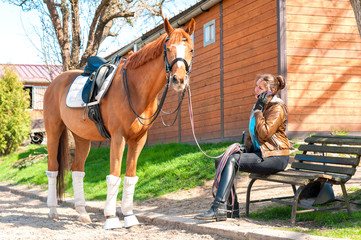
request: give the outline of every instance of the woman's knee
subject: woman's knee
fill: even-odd
[[[235,154],[230,155],[228,159],[227,160],[226,164],[228,164],[229,161],[231,163],[229,164],[237,165],[238,163],[239,157],[240,159],[240,155],[239,153],[235,153]],[[218,158],[216,159],[215,160],[215,167],[217,170],[219,163],[220,163],[222,158]]]

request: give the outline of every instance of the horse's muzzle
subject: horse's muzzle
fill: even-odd
[[[189,76],[187,75],[184,76],[184,78],[180,78],[176,76],[178,75],[173,75],[171,79],[173,88],[175,89],[173,90],[179,91],[183,91],[189,84]]]

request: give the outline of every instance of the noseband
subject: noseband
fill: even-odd
[[[156,110],[153,115],[147,118],[144,118],[137,114],[135,110],[131,99],[130,92],[128,84],[126,70],[125,66],[127,62],[127,60],[123,65],[122,69],[123,73],[123,83],[124,89],[126,93],[129,105],[132,111],[136,116],[140,124],[144,126],[150,126],[155,120],[158,116],[161,111],[166,114],[172,114],[178,111],[174,120],[172,124],[168,125],[162,120],[163,125],[168,126],[172,126],[175,122],[179,114],[181,103],[182,105],[183,98],[185,94],[186,88],[184,90],[180,99],[179,103],[177,107],[173,112],[169,113],[163,112],[162,109],[165,100],[170,84],[170,80],[172,77],[172,68],[175,63],[179,61],[183,61],[185,65],[187,77],[191,72],[191,68],[193,60],[193,51],[192,53],[192,57],[190,66],[184,58],[176,58],[169,63],[167,57],[166,48],[166,44],[169,39],[169,36],[165,41],[164,46],[163,57],[165,65],[166,76],[167,80],[166,84],[164,88],[163,94],[161,99]],[[146,121],[151,119],[151,123],[145,123],[142,121]]]

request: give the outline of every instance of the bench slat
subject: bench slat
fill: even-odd
[[[350,154],[354,154],[361,155],[361,148],[353,147],[347,147],[333,146],[329,146],[311,145],[300,145],[300,146],[298,149],[301,151],[305,151],[322,152],[335,153]]]
[[[316,134],[309,137],[321,137],[336,138],[348,139],[347,138],[358,140],[356,139],[361,139],[361,136],[349,135],[326,135]]]
[[[305,142],[310,143],[317,143],[336,144],[357,145],[361,145],[361,137],[357,136],[331,136],[313,135],[315,136],[308,137],[304,140]]]
[[[282,183],[286,183],[294,185],[301,185],[305,186],[306,185],[310,182],[318,178],[318,174],[308,175],[304,176],[298,175],[300,176],[288,174],[290,175],[285,174],[285,172],[282,172],[282,174],[277,174],[279,173],[268,175],[266,175],[253,173],[249,175],[250,178],[255,179],[270,181]]]
[[[335,183],[339,183],[341,182],[345,183],[346,182],[350,179],[351,179],[351,176],[347,175],[343,175],[337,174],[329,173],[327,174],[323,174],[323,175],[319,177],[322,178],[326,179],[331,180]],[[288,170],[291,174],[293,172],[299,174],[299,175],[304,174],[315,174],[315,172],[304,170],[288,169],[287,172]]]
[[[354,174],[356,170],[355,168],[350,168],[334,166],[326,165],[313,164],[307,163],[297,162],[293,162],[291,166],[292,168],[297,169],[303,169],[307,170],[318,171],[328,173],[334,173],[350,175],[354,175]]]
[[[270,181],[283,183],[287,183],[297,185],[306,185],[312,181],[323,179],[327,180],[328,182],[337,183],[343,182],[344,183],[348,181],[351,177],[347,175],[331,174],[327,174],[309,171],[303,170],[288,169],[284,171],[269,175],[253,173],[249,175],[250,178],[255,179]]]
[[[311,162],[330,163],[335,164],[350,165],[355,166],[355,167],[359,165],[360,159],[358,158],[336,157],[326,156],[314,155],[300,154],[296,154],[295,159],[297,160]]]

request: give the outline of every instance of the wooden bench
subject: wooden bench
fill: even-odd
[[[249,216],[249,207],[250,203],[254,203],[268,201],[276,202],[292,206],[291,225],[295,226],[296,214],[301,213],[335,209],[335,207],[315,207],[310,205],[299,203],[299,199],[300,195],[307,185],[313,182],[328,183],[332,185],[340,185],[342,190],[344,202],[339,208],[347,208],[348,214],[352,214],[345,186],[345,184],[355,173],[360,161],[361,149],[361,136],[343,136],[321,135],[314,135],[305,139],[306,144],[300,146],[299,150],[304,152],[301,154],[296,154],[295,159],[290,168],[275,174],[268,175],[256,174],[250,174],[251,181],[248,186],[246,200],[246,216]],[[250,201],[250,196],[252,185],[256,180],[260,180],[291,184],[294,195],[292,196],[254,200]],[[284,200],[288,198],[293,200]],[[301,208],[306,210],[297,210]]]

